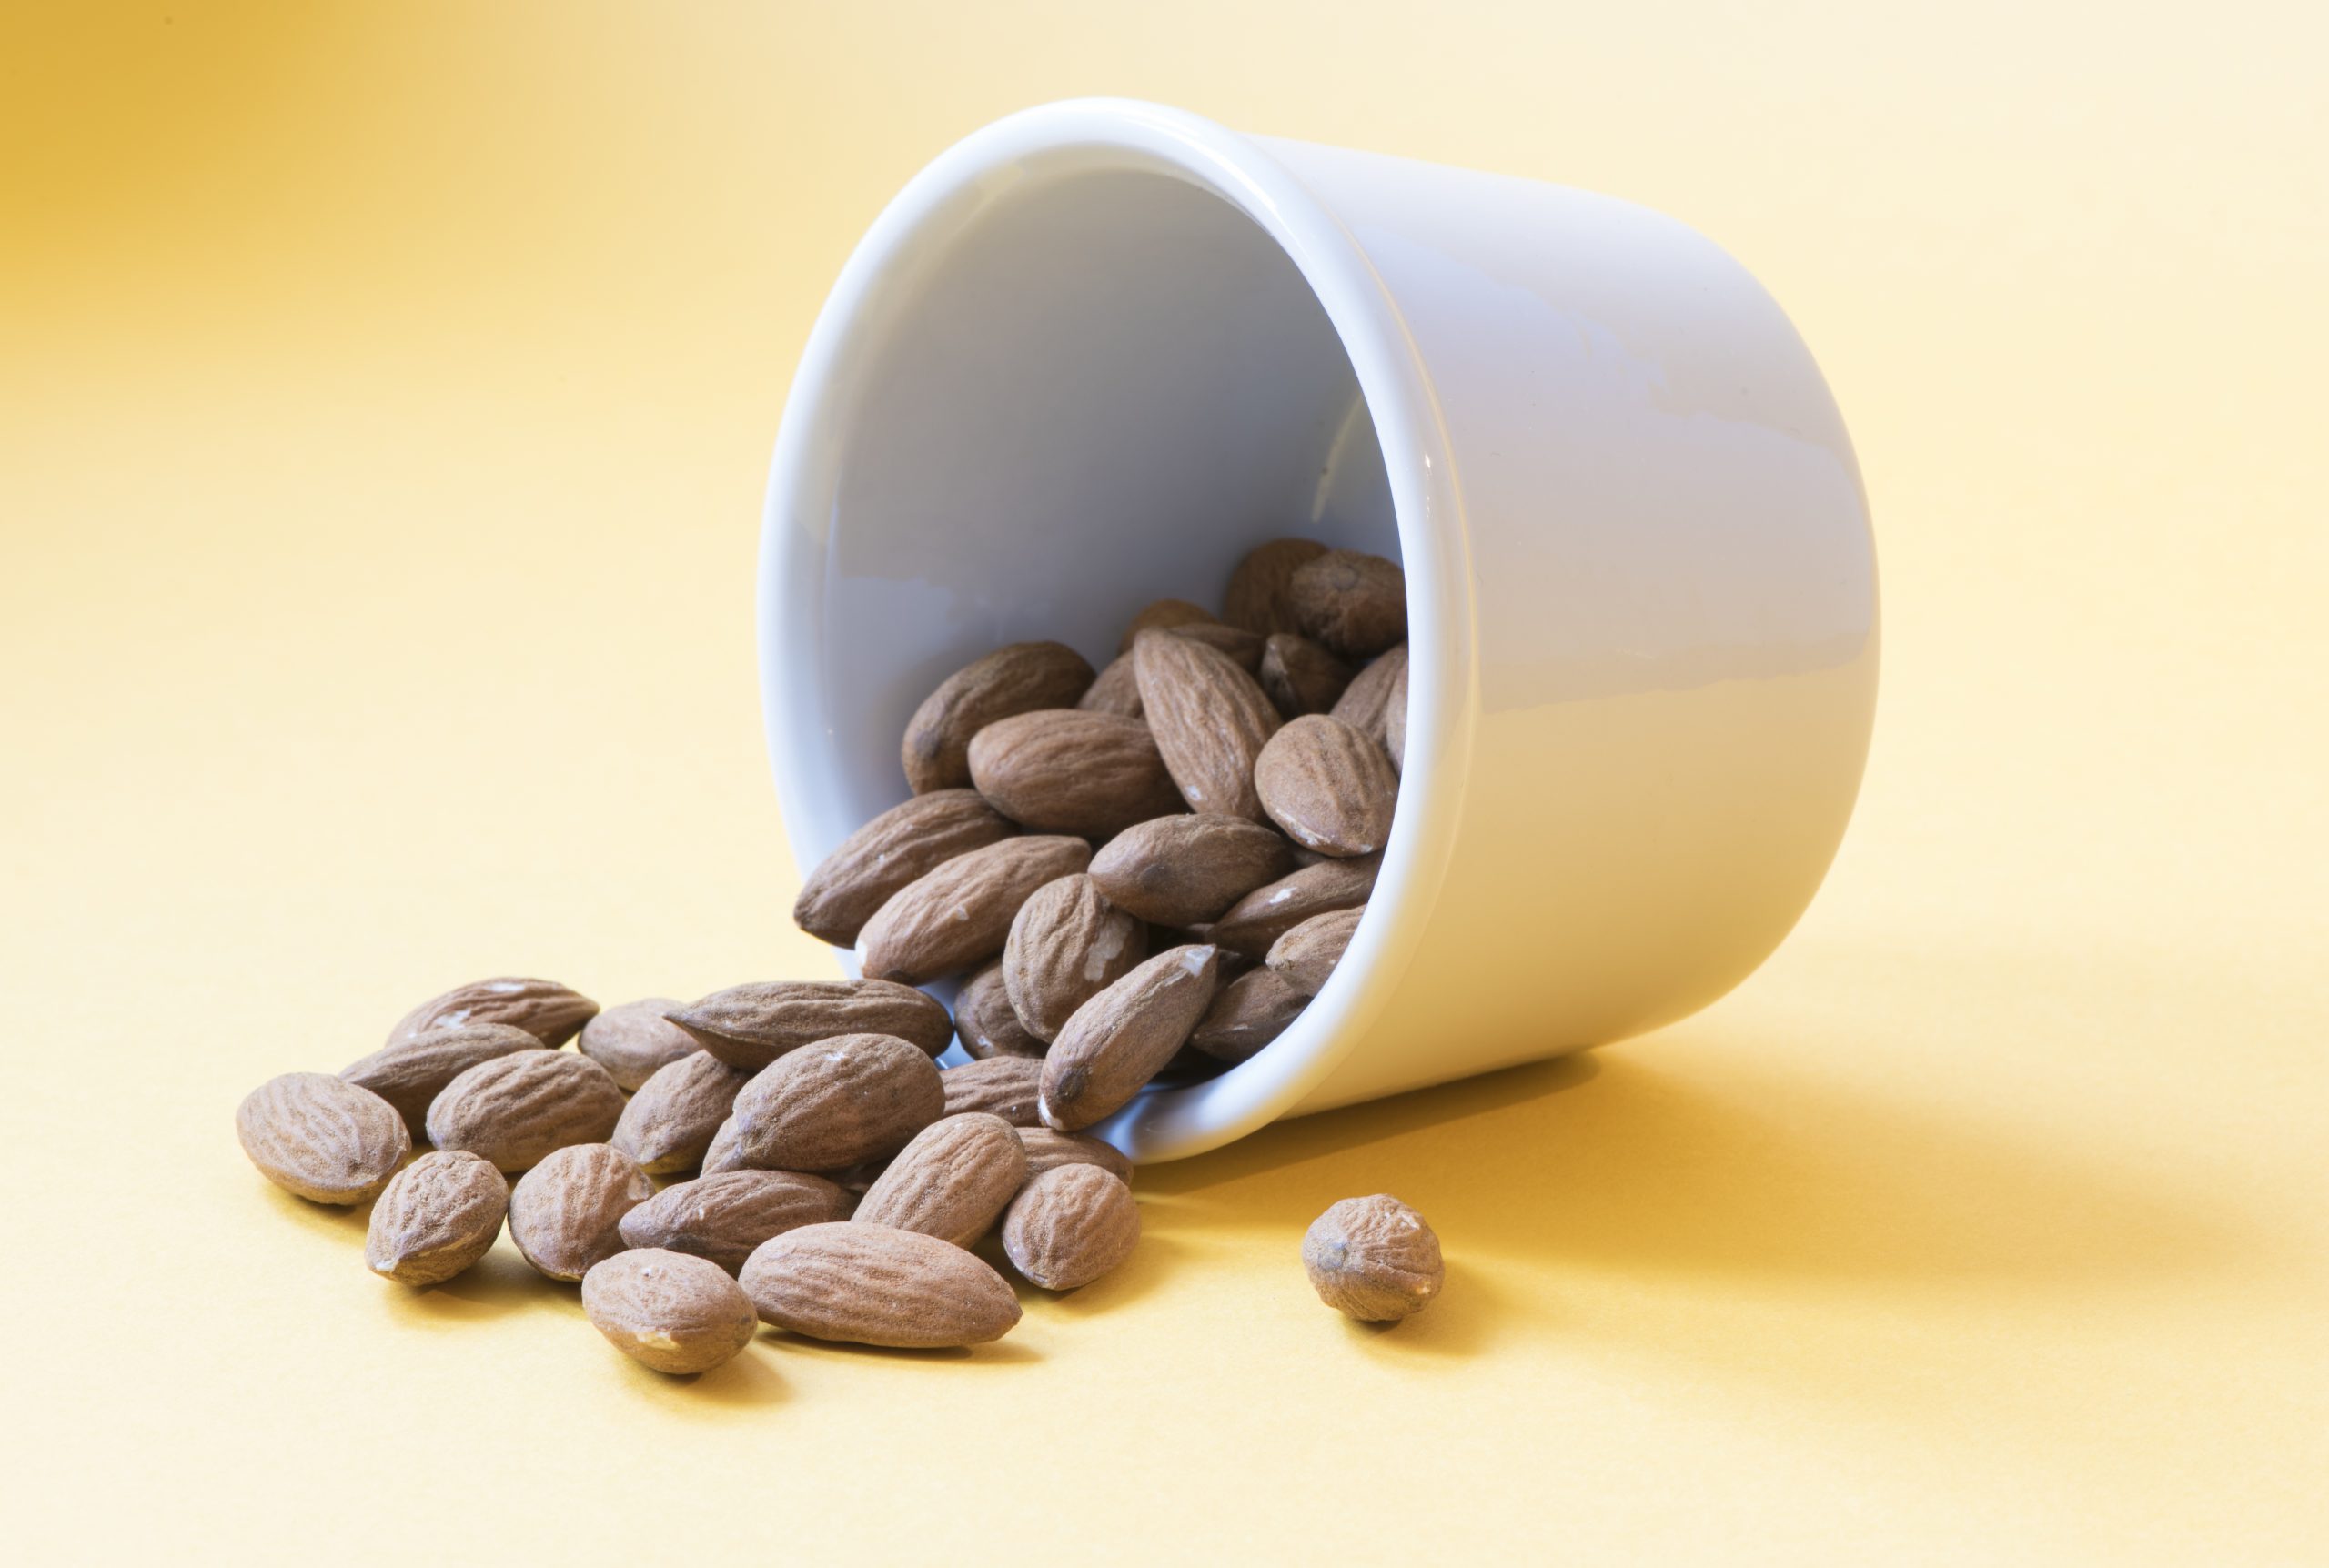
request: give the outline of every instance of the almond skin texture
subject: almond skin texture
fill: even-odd
[[[1310,994],[1296,988],[1274,970],[1264,967],[1240,976],[1221,989],[1190,1038],[1190,1045],[1205,1054],[1233,1063],[1248,1060],[1285,1030],[1307,1005]]]
[[[716,1131],[701,1162],[698,1175],[705,1177],[752,1168],[744,1162],[739,1151],[735,1120],[732,1111]]]
[[[1308,1228],[1301,1251],[1309,1279],[1324,1303],[1362,1322],[1389,1322],[1407,1317],[1428,1304],[1443,1288],[1445,1271],[1438,1239],[1418,1213],[1389,1194],[1338,1201]]]
[[[1124,1262],[1135,1248],[1141,1227],[1137,1206],[1126,1183],[1093,1164],[1071,1164],[1054,1169],[1028,1181],[1011,1204],[1003,1230],[1003,1249],[1016,1270],[1030,1282],[1051,1291],[1069,1291],[1092,1282]]]
[[[977,970],[963,985],[956,997],[954,1018],[957,1039],[965,1053],[976,1060],[1004,1057],[1041,1058],[1049,1045],[1028,1032],[1011,1005],[1000,959]]]
[[[1058,1130],[1076,1131],[1098,1121],[1124,1105],[1181,1050],[1215,996],[1219,968],[1219,952],[1208,945],[1187,945],[1156,955],[1093,998],[1068,1021],[1044,1063],[1041,1108],[1044,1122]]]
[[[1266,641],[1261,634],[1217,623],[1195,623],[1168,628],[1174,635],[1204,644],[1224,654],[1249,674],[1258,674]]]
[[[870,977],[914,985],[973,969],[1002,954],[1018,909],[1044,883],[1086,870],[1093,851],[1081,837],[1028,836],[1005,840],[946,862],[902,890],[884,904],[862,932],[858,950],[862,969]]]
[[[909,986],[882,980],[761,982],[725,989],[670,1014],[672,1021],[717,1058],[733,1067],[756,1071],[788,1052],[818,1040],[845,1034],[879,1033],[907,1040],[934,1057],[944,1050],[953,1035],[953,1020],[936,1000]]]
[[[1330,855],[1346,858],[1376,854],[1388,838],[1399,781],[1380,745],[1353,727],[1326,716],[1312,715],[1295,719],[1273,736],[1255,763],[1255,783],[1267,814],[1299,845]]]
[[[1369,658],[1406,639],[1406,611],[1403,572],[1396,564],[1379,557],[1353,551],[1331,550],[1297,567],[1289,580],[1288,596],[1298,630],[1346,658]]]
[[[1379,856],[1322,860],[1255,890],[1209,927],[1209,940],[1251,958],[1263,958],[1279,937],[1315,915],[1363,904],[1369,899],[1380,863]]]
[[[387,1042],[393,1047],[435,1030],[479,1023],[499,1023],[523,1029],[554,1049],[569,1040],[600,1010],[597,1003],[565,986],[539,979],[496,978],[459,987],[415,1008],[391,1030]]]
[[[984,1235],[1029,1178],[1027,1159],[1018,1134],[1003,1119],[979,1111],[946,1116],[917,1135],[869,1187],[853,1215],[857,1221],[919,1232],[966,1248]]]
[[[747,1163],[761,1169],[829,1171],[894,1153],[945,1111],[940,1071],[926,1053],[907,1041],[879,1034],[853,1034],[832,1039],[781,1059],[755,1076],[739,1095],[734,1105],[738,1150]]]
[[[1064,1165],[1084,1164],[1095,1166],[1129,1183],[1134,1170],[1131,1160],[1114,1147],[1090,1134],[1062,1131],[1045,1127],[1030,1127],[1018,1130],[1033,1177]]]
[[[897,890],[948,859],[1013,835],[1017,828],[973,789],[954,789],[923,793],[877,816],[835,848],[807,879],[793,908],[793,920],[802,930],[836,947],[853,947],[865,922]]]
[[[1408,663],[1403,659],[1399,663],[1385,710],[1383,744],[1396,771],[1403,774],[1408,696]]]
[[[1048,882],[1027,900],[1014,918],[1003,959],[1005,987],[1015,1014],[1030,1034],[1048,1042],[1078,1007],[1146,957],[1146,929],[1141,921],[1110,905],[1088,874],[1079,874]]]
[[[701,1164],[714,1137],[731,1112],[737,1094],[752,1074],[725,1063],[703,1050],[659,1070],[626,1105],[610,1141],[651,1174],[664,1174],[693,1169]]]
[[[519,1051],[463,1070],[432,1102],[426,1120],[429,1141],[439,1149],[463,1149],[481,1155],[505,1172],[527,1171],[555,1151],[570,1145],[601,1143],[611,1135],[624,1108],[623,1095],[605,1069],[588,1058],[562,1051]]]
[[[299,1072],[281,1075],[253,1090],[236,1112],[237,1135],[249,1160],[270,1181],[318,1203],[344,1206],[363,1202],[381,1191],[411,1151],[411,1138],[403,1118],[386,1100],[368,1090],[325,1073]]]
[[[1119,910],[1156,925],[1183,928],[1216,920],[1248,892],[1295,869],[1295,848],[1274,829],[1236,817],[1208,814],[1182,814],[1139,824],[1114,837],[1094,856],[1089,875],[1100,894]]]
[[[1175,598],[1156,600],[1145,607],[1131,619],[1120,641],[1119,655],[1130,652],[1142,630],[1167,630],[1182,627],[1212,624],[1216,620],[1212,613],[1189,601]]]
[[[1266,695],[1280,713],[1287,718],[1330,711],[1355,677],[1352,668],[1323,647],[1296,634],[1283,633],[1269,637],[1257,674]]]
[[[658,1250],[626,1251],[596,1263],[582,1278],[581,1301],[586,1317],[617,1349],[656,1372],[676,1375],[701,1373],[720,1367],[742,1351],[758,1332],[758,1317],[736,1280],[704,1260]]]
[[[901,759],[910,787],[914,794],[966,787],[972,782],[967,753],[973,737],[989,723],[1033,709],[1072,708],[1095,678],[1090,664],[1074,651],[1054,641],[1008,645],[972,663],[942,683],[918,709],[906,729]]]
[[[1104,838],[1134,823],[1183,809],[1181,799],[1144,722],[1105,713],[1060,708],[1026,713],[987,725],[972,741],[968,757],[975,787],[1002,814],[1035,831]]]
[[[1041,1125],[1040,1093],[1043,1060],[1020,1057],[998,1057],[944,1069],[940,1074],[946,1116],[979,1111],[993,1114],[1019,1129]]]
[[[1256,680],[1225,654],[1172,633],[1143,633],[1134,647],[1135,668],[1145,719],[1170,775],[1192,809],[1265,820],[1252,779],[1254,763],[1280,719]]]
[[[848,1218],[854,1201],[832,1181],[805,1173],[769,1171],[734,1171],[675,1183],[622,1216],[617,1230],[628,1247],[662,1249],[705,1258],[731,1274],[738,1272],[751,1251],[769,1238],[807,1224],[831,1222]]]
[[[1275,942],[1267,954],[1265,972],[1279,975],[1287,984],[1306,997],[1316,996],[1340,960],[1365,912],[1364,904],[1356,908],[1320,914],[1295,927]]]
[[[952,1243],[908,1231],[852,1221],[808,1226],[776,1236],[753,1252],[740,1279],[762,1322],[815,1339],[905,1348],[940,1348],[977,1344],[999,1339],[1018,1322],[1022,1311],[1009,1284],[984,1261]]]
[[[379,1095],[396,1108],[415,1137],[424,1135],[428,1106],[455,1077],[473,1065],[519,1050],[545,1049],[540,1039],[512,1025],[467,1024],[434,1030],[397,1045],[383,1048],[342,1070],[340,1078]]]
[[[1131,653],[1122,654],[1104,668],[1076,705],[1083,710],[1110,713],[1131,719],[1141,719],[1144,713],[1138,689],[1134,661]]]
[[[431,1286],[459,1274],[484,1256],[499,1235],[509,1206],[509,1190],[507,1181],[489,1161],[465,1151],[439,1151],[422,1154],[389,1181],[369,1215],[366,1250],[366,1265],[381,1277],[415,1288]]]
[[[577,1040],[577,1050],[606,1068],[618,1085],[626,1091],[637,1091],[656,1070],[701,1049],[699,1043],[665,1016],[685,1005],[671,998],[649,998],[606,1010],[585,1025]]]
[[[1233,572],[1225,592],[1223,618],[1231,625],[1267,636],[1298,630],[1290,589],[1293,576],[1301,567],[1326,553],[1327,547],[1316,541],[1295,537],[1268,541],[1247,553]]]
[[[1386,744],[1387,710],[1393,697],[1404,689],[1402,678],[1408,663],[1408,649],[1404,642],[1366,666],[1350,683],[1330,710],[1332,717],[1352,726],[1378,742]]]
[[[509,1198],[509,1224],[511,1237],[528,1261],[549,1279],[578,1281],[595,1264],[625,1248],[618,1228],[623,1216],[655,1195],[651,1180],[626,1155],[608,1143],[587,1143],[556,1150],[515,1183]]]

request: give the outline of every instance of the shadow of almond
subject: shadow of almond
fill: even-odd
[[[546,1279],[525,1261],[504,1235],[482,1259],[458,1276],[437,1285],[416,1290],[382,1282],[391,1294],[392,1312],[413,1321],[477,1321],[568,1302],[579,1315],[579,1300],[575,1289]]]

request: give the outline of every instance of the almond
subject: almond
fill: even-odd
[[[1237,817],[1206,814],[1180,814],[1137,824],[1114,838],[1093,858],[1089,876],[1102,896],[1117,908],[1142,920],[1167,927],[1186,927],[1216,920],[1252,890],[1294,870],[1294,847],[1272,828]]]
[[[1393,696],[1403,689],[1401,678],[1408,661],[1408,649],[1404,642],[1361,668],[1330,710],[1332,717],[1350,725],[1381,743],[1386,740],[1388,707]]]
[[[622,1216],[617,1229],[629,1247],[662,1249],[705,1258],[731,1274],[739,1271],[752,1251],[770,1237],[806,1225],[847,1219],[854,1203],[834,1181],[819,1176],[785,1171],[731,1171],[672,1184]]]
[[[915,1136],[868,1189],[853,1215],[857,1221],[918,1232],[967,1247],[984,1235],[1028,1179],[1027,1159],[1017,1132],[1003,1119],[980,1111],[945,1116]]]
[[[577,1050],[607,1069],[620,1089],[635,1092],[655,1071],[700,1050],[699,1042],[665,1016],[684,1004],[670,998],[650,998],[605,1010],[585,1025],[577,1040]]]
[[[1045,1124],[1064,1131],[1076,1131],[1098,1121],[1124,1105],[1180,1050],[1214,997],[1219,966],[1219,953],[1210,946],[1190,944],[1155,956],[1094,996],[1068,1020],[1044,1062],[1041,1111]]]
[[[1445,1271],[1438,1238],[1417,1212],[1387,1193],[1338,1201],[1311,1225],[1304,1239],[1301,1254],[1312,1285],[1326,1304],[1363,1322],[1387,1322],[1407,1317],[1429,1303],[1443,1287]]]
[[[1408,696],[1408,663],[1403,658],[1399,663],[1385,709],[1383,743],[1396,771],[1403,774]]]
[[[821,1041],[815,1047],[781,1057],[746,1084],[735,1101],[738,1151],[751,1166],[766,1169],[825,1171],[894,1152],[944,1112],[940,1070],[918,1046],[881,1034],[852,1034]]]
[[[955,1032],[964,1052],[974,1060],[1005,1057],[1039,1058],[1048,1050],[1047,1042],[1029,1034],[1013,1009],[1005,985],[1002,960],[997,960],[978,970],[963,986],[957,996],[954,1010]]]
[[[1345,658],[1363,658],[1376,656],[1406,638],[1406,610],[1403,572],[1397,564],[1380,557],[1347,550],[1330,550],[1297,567],[1288,581],[1287,597],[1298,630]]]
[[[773,1238],[756,1250],[741,1271],[741,1282],[763,1322],[812,1338],[902,1348],[937,1348],[977,1344],[1002,1337],[1020,1320],[1021,1310],[1010,1285],[988,1265],[959,1246],[912,1231],[851,1221],[802,1227]]]
[[[1264,968],[1241,975],[1221,989],[1190,1038],[1190,1045],[1205,1054],[1233,1063],[1248,1060],[1285,1030],[1306,1006],[1310,994],[1296,988],[1274,970]]]
[[[1054,1169],[1028,1181],[1011,1204],[1003,1229],[1003,1247],[1016,1270],[1030,1282],[1051,1291],[1069,1291],[1092,1282],[1124,1262],[1134,1250],[1141,1230],[1138,1208],[1126,1183],[1093,1164],[1069,1164]]]
[[[656,1372],[676,1375],[698,1374],[720,1367],[741,1352],[758,1332],[758,1314],[736,1281],[706,1261],[659,1249],[626,1252],[600,1261],[582,1277],[581,1300],[586,1317],[617,1349]]]
[[[1362,905],[1370,896],[1380,864],[1380,856],[1345,859],[1326,859],[1303,869],[1248,894],[1207,929],[1209,941],[1253,958],[1262,957],[1284,932],[1319,913]]]
[[[912,985],[972,969],[1003,953],[1012,921],[1027,898],[1046,882],[1087,869],[1092,851],[1083,838],[1031,835],[1007,839],[949,860],[893,895],[867,924],[861,935],[858,956],[866,975]]]
[[[1267,956],[1267,972],[1276,974],[1304,996],[1316,996],[1339,962],[1366,911],[1363,906],[1316,915],[1290,930],[1272,945]]]
[[[753,1168],[745,1163],[739,1150],[735,1118],[731,1111],[730,1116],[723,1121],[706,1150],[699,1169],[699,1175],[704,1177]]]
[[[1095,677],[1090,664],[1072,649],[1055,642],[1028,642],[1001,648],[950,676],[919,707],[906,729],[901,758],[910,788],[915,795],[967,786],[972,782],[967,756],[972,738],[983,727],[999,719],[1035,709],[1073,707]]]
[[[1109,905],[1088,874],[1080,873],[1047,883],[1028,899],[1014,918],[1003,958],[1004,982],[1014,1011],[1029,1033],[1044,1041],[1053,1039],[1075,1010],[1096,992],[1121,977],[1146,956],[1146,930],[1142,922]]]
[[[463,1149],[481,1155],[507,1173],[525,1171],[561,1147],[603,1142],[612,1132],[623,1109],[623,1096],[605,1069],[588,1058],[560,1050],[520,1051],[478,1064],[457,1076],[430,1105],[426,1122],[428,1140],[439,1149]]]
[[[1019,1128],[1020,1137],[1028,1160],[1031,1177],[1069,1164],[1088,1164],[1099,1167],[1129,1183],[1134,1169],[1130,1160],[1112,1145],[1088,1133],[1068,1132],[1039,1126]]]
[[[1124,653],[1105,666],[1077,704],[1082,710],[1113,713],[1126,718],[1140,719],[1144,712],[1138,690],[1134,660],[1131,653]]]
[[[1283,633],[1269,637],[1258,671],[1260,682],[1276,709],[1286,718],[1330,711],[1356,674],[1350,666],[1319,645],[1296,634]]]
[[[1280,719],[1255,679],[1218,650],[1168,633],[1144,633],[1135,645],[1135,668],[1146,720],[1170,775],[1193,810],[1265,819],[1252,779],[1253,764]]]
[[[951,858],[1014,835],[1016,827],[973,789],[950,788],[920,794],[872,819],[826,856],[805,881],[792,910],[800,929],[834,946],[853,947],[865,922],[897,890]]]
[[[519,1050],[545,1049],[537,1036],[511,1025],[485,1023],[454,1026],[431,1031],[376,1051],[344,1069],[339,1075],[343,1080],[375,1092],[396,1108],[415,1137],[424,1134],[428,1106],[455,1077],[473,1065]]]
[[[1150,629],[1165,630],[1186,626],[1199,626],[1216,622],[1212,613],[1189,601],[1175,598],[1164,598],[1151,603],[1134,616],[1120,640],[1119,654],[1130,652],[1142,631]]]
[[[718,991],[670,1014],[670,1020],[716,1058],[738,1068],[755,1071],[788,1052],[822,1040],[845,1034],[879,1033],[907,1040],[934,1057],[945,1050],[953,1035],[953,1020],[936,1000],[911,986],[877,979],[857,980],[758,982]]]
[[[245,1097],[237,1112],[237,1131],[251,1163],[277,1185],[316,1202],[343,1206],[363,1202],[380,1192],[411,1151],[411,1138],[403,1119],[388,1101],[368,1090],[328,1074],[297,1071],[273,1078]]]
[[[1290,588],[1294,573],[1306,564],[1326,553],[1327,546],[1307,538],[1287,538],[1268,541],[1245,554],[1233,572],[1225,593],[1223,618],[1229,624],[1267,635],[1298,630]]]
[[[496,978],[459,987],[415,1008],[391,1030],[387,1043],[393,1046],[439,1029],[481,1023],[505,1024],[523,1029],[554,1049],[569,1040],[600,1010],[597,1003],[564,986],[539,979]]]
[[[1034,830],[1104,838],[1138,821],[1183,809],[1183,803],[1144,722],[1107,713],[1060,708],[1022,714],[985,726],[970,744],[969,761],[976,789],[1003,815]]]
[[[1308,714],[1287,724],[1271,738],[1256,762],[1254,781],[1266,812],[1298,844],[1331,855],[1350,859],[1380,851],[1389,834],[1399,783],[1382,748],[1354,727],[1327,716]]]
[[[619,1223],[627,1213],[655,1195],[653,1183],[637,1163],[609,1143],[575,1144],[554,1151],[518,1181],[509,1195],[509,1225],[512,1239],[526,1260],[548,1278],[563,1281],[580,1280],[595,1263],[624,1249]]]
[[[1259,633],[1216,623],[1195,623],[1166,628],[1174,635],[1204,644],[1224,654],[1249,674],[1257,674],[1265,653],[1265,638]]]
[[[719,1129],[731,1115],[737,1094],[752,1075],[701,1050],[659,1070],[625,1106],[610,1141],[651,1174],[665,1174],[699,1167]]]
[[[459,1274],[484,1256],[499,1233],[509,1201],[509,1185],[490,1162],[464,1151],[439,1151],[422,1154],[389,1181],[369,1215],[366,1249],[366,1265],[385,1278],[416,1288],[434,1285]]]
[[[1041,1125],[1040,1099],[1043,1063],[1040,1058],[1004,1056],[949,1067],[940,1073],[946,1116],[973,1112],[992,1113],[1017,1128]]]

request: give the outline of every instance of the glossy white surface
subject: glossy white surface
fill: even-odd
[[[762,551],[761,656],[771,756],[793,848],[804,869],[904,791],[896,740],[915,703],[945,674],[1001,641],[1054,637],[1104,663],[1131,611],[1164,594],[1215,603],[1231,566],[1255,542],[1290,532],[1399,556],[1407,573],[1413,656],[1407,775],[1382,879],[1346,962],[1296,1025],[1251,1061],[1200,1087],[1150,1092],[1101,1131],[1144,1160],[1197,1153],[1270,1120],[1617,1040],[1688,1014],[1739,983],[1782,939],[1817,889],[1848,819],[1866,751],[1878,666],[1875,576],[1864,499],[1848,438],[1815,365],[1775,303],[1722,251],[1681,225],[1628,204],[1556,186],[1235,133],[1157,106],[1094,100],[1041,107],[990,126],[933,161],[881,216],[846,266],[802,356],[773,463]]]

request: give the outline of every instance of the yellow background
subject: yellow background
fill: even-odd
[[[2329,235],[2319,6],[1293,5],[9,5],[0,10],[0,959],[8,1201],[0,1509],[16,1560],[750,1562],[943,1561],[2320,1563],[2329,1556],[2328,823],[2324,823]],[[279,1195],[245,1164],[228,1126],[238,1096],[279,1070],[339,1068],[418,997],[487,972],[550,973],[610,1000],[828,970],[785,920],[794,884],[760,748],[751,612],[759,491],[791,365],[846,250],[891,192],[948,141],[1014,106],[1087,92],[1156,97],[1244,127],[1570,182],[1659,206],[1716,236],[1773,288],[1823,362],[1858,443],[1880,528],[1888,669],[1861,811],[1820,903],[1765,970],[1703,1017],[1580,1063],[1541,1067],[1286,1126],[1143,1180],[1148,1235],[1135,1262],[973,1356],[929,1359],[769,1340],[694,1387],[631,1366],[503,1244],[477,1275],[413,1296],[360,1268],[360,1221]],[[1353,1329],[1316,1304],[1296,1266],[1300,1229],[1333,1198],[1389,1188],[1437,1222],[1452,1262],[1443,1302],[1390,1334]]]

